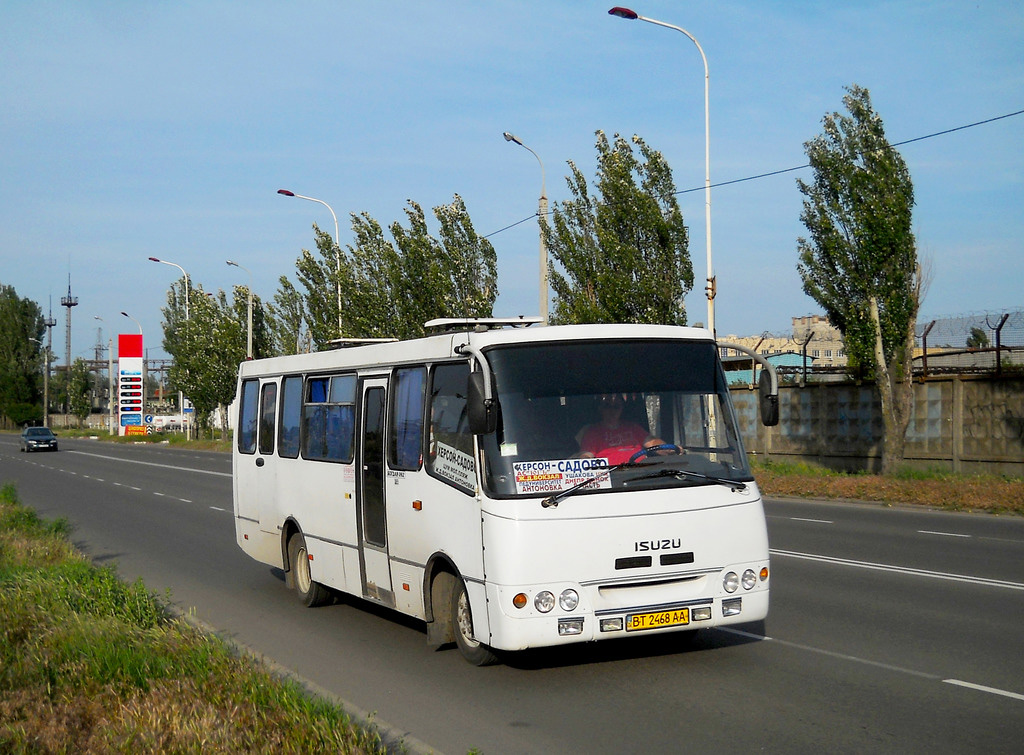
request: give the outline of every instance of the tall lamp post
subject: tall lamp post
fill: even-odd
[[[540,165],[542,177],[542,186],[538,209],[538,218],[540,227],[539,240],[540,262],[539,294],[540,298],[540,315],[544,325],[548,325],[548,264],[546,243],[543,228],[543,223],[548,211],[548,201],[546,195],[546,185],[544,164],[538,154],[514,135],[507,131],[503,133],[505,140],[519,145],[534,155]]]
[[[43,427],[49,427],[49,384],[50,362],[50,350],[41,340],[29,337],[29,340],[38,343],[44,352],[44,365],[45,367],[44,378]]]
[[[142,370],[142,396],[143,402],[142,404],[143,414],[146,414],[147,378],[145,351],[143,351]],[[141,337],[143,334],[143,330],[140,322],[135,318],[126,312],[122,311],[121,315],[133,321],[138,328],[139,334]]]
[[[715,329],[714,299],[716,295],[716,283],[712,263],[711,224],[710,144],[709,111],[709,76],[707,59],[701,46],[694,36],[684,29],[678,26],[642,16],[630,9],[622,7],[614,7],[607,12],[611,15],[630,20],[640,20],[680,32],[689,38],[696,46],[701,56],[704,65],[705,77],[704,97],[705,105],[705,199],[707,278],[706,292],[708,301],[707,314],[708,320],[707,327],[714,336]]]
[[[247,337],[247,359],[252,360],[253,358],[253,278],[251,271],[236,262],[227,259],[226,264],[229,266],[237,267],[249,274],[250,283],[248,293],[248,314]]]
[[[182,266],[172,262],[149,256],[148,260],[158,263],[170,265],[180,270],[185,281],[185,318],[187,322],[190,318],[189,301],[190,297],[189,284],[189,276]],[[185,428],[185,412],[183,392],[179,389],[178,394],[178,405],[181,421],[183,431],[184,430],[186,439],[190,439],[191,435],[191,426]]]
[[[329,204],[323,200],[298,194],[286,189],[280,189],[276,192],[282,196],[298,198],[318,203],[324,205],[331,213],[335,227],[335,234],[334,238],[336,251],[337,280],[336,284],[338,317],[338,337],[343,339],[342,320],[341,270],[341,251],[338,222],[336,214]]]
[[[116,431],[114,409],[115,405],[114,386],[113,351],[113,339],[111,334],[108,338],[108,432],[113,436]],[[95,319],[101,322],[105,322],[103,318],[99,316],[94,316]]]
[[[173,266],[180,270],[185,281],[185,319],[189,320],[189,276],[182,266],[172,262],[153,257],[149,257],[148,259],[154,262]]]

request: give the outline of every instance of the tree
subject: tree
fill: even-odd
[[[274,345],[274,337],[269,316],[259,296],[253,293],[252,314],[252,339],[253,359],[259,359],[277,355]],[[248,346],[248,318],[249,296],[250,292],[248,286],[235,286],[232,291],[232,303],[230,307],[225,304],[224,315],[235,319],[239,324],[241,331],[243,354],[245,354]],[[224,300],[223,291],[219,299]]]
[[[440,224],[440,239],[433,238],[428,231],[423,211],[419,204],[410,200],[406,209],[409,227],[405,228],[397,221],[389,229],[395,241],[397,269],[390,279],[397,313],[395,338],[410,338],[424,335],[423,324],[432,319],[444,317],[490,317],[497,294],[496,253],[490,242],[477,236],[462,198],[456,194],[452,204],[433,207],[433,214]]]
[[[68,401],[69,412],[78,419],[78,425],[80,428],[82,423],[89,415],[92,408],[92,400],[93,376],[86,361],[78,357],[73,362],[68,383],[69,392]]]
[[[246,338],[247,288],[235,287],[233,304],[229,304],[223,290],[216,296],[208,296],[202,289],[190,291],[189,316],[186,321],[179,308],[185,301],[174,285],[168,295],[168,307],[164,309],[164,348],[173,358],[169,373],[170,383],[187,396],[195,407],[198,424],[206,426],[213,410],[230,403],[234,398],[239,363],[246,358]],[[257,323],[263,320],[262,309],[254,303],[254,355],[269,350],[269,336],[265,328],[257,329]],[[222,425],[222,437],[227,429]]]
[[[625,322],[685,325],[687,320],[683,299],[693,286],[693,271],[688,249],[688,234],[676,198],[671,171],[663,156],[635,135],[631,142],[638,147],[642,160],[637,159],[630,142],[616,134],[611,144],[603,132],[598,130],[596,146],[598,155],[597,195],[592,197],[582,172],[570,161],[571,174],[566,181],[574,197],[554,209],[551,222],[541,219],[550,257],[559,263],[565,275],[549,262],[549,276],[555,297],[552,322],[565,323]]]
[[[990,342],[987,334],[985,330],[977,326],[972,326],[965,345],[969,348],[984,348],[989,346]]]
[[[338,249],[332,236],[322,231],[314,224],[313,229],[316,242],[316,254],[304,249],[295,265],[298,280],[303,289],[303,309],[312,342],[318,348],[341,335],[338,331],[338,300],[337,293],[339,282],[343,291],[351,290],[352,284],[348,277],[349,269],[343,257],[339,270]],[[343,318],[342,323],[343,332],[347,332]]]
[[[389,225],[390,240],[381,225],[366,212],[350,215],[354,241],[341,260],[340,270],[334,240],[314,227],[317,240],[317,253],[304,249],[295,267],[301,291],[283,278],[276,299],[275,315],[288,318],[277,326],[285,339],[297,334],[304,318],[314,348],[321,348],[337,336],[338,307],[335,287],[340,284],[342,295],[341,326],[346,337],[379,337],[414,338],[423,335],[423,322],[440,317],[490,317],[497,294],[496,252],[490,243],[476,234],[463,199],[456,194],[452,203],[432,208],[440,227],[439,239],[431,235],[422,206],[409,199],[405,211],[407,226],[397,221]]]
[[[40,307],[33,301],[19,297],[13,287],[0,284],[0,419],[5,423],[19,425],[40,419],[44,410],[41,406],[43,363],[42,341],[45,327]]]
[[[268,326],[270,331],[272,353],[276,355],[296,354],[302,352],[303,326],[306,319],[303,298],[286,276],[280,276],[279,287],[274,297],[273,303],[267,305]]]
[[[922,275],[910,218],[914,201],[913,187],[906,163],[886,139],[881,119],[872,108],[868,90],[853,84],[842,99],[849,114],[831,113],[823,118],[824,133],[804,144],[815,178],[810,185],[798,179],[798,187],[804,196],[801,220],[809,232],[809,238],[798,238],[799,268],[804,291],[824,308],[831,322],[842,332],[851,367],[873,375],[879,388],[884,427],[882,472],[891,474],[902,460],[912,403],[911,372],[916,318],[923,292]]]

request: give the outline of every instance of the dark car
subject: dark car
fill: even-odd
[[[29,427],[24,429],[21,435],[21,441],[20,450],[24,452],[43,450],[58,451],[58,442],[56,437],[49,428],[43,427]]]

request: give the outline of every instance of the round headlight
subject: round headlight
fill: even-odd
[[[579,597],[576,591],[572,589],[565,589],[560,595],[558,600],[560,608],[566,611],[574,611],[579,603]]]
[[[750,590],[755,586],[757,578],[756,574],[751,568],[744,571],[742,578],[742,585],[745,590]]]
[[[555,599],[554,595],[549,591],[543,591],[536,595],[534,602],[535,607],[539,612],[544,613],[550,612],[554,608]]]
[[[733,593],[739,588],[739,576],[734,572],[728,572],[723,579],[723,587],[727,593]]]

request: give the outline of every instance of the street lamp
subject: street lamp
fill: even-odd
[[[189,320],[189,277],[183,267],[175,263],[157,258],[152,256],[148,258],[150,261],[173,266],[180,270],[185,280],[185,319]]]
[[[170,265],[175,267],[181,271],[185,281],[185,318],[187,322],[190,318],[189,313],[189,300],[190,296],[189,287],[189,276],[183,267],[174,263],[154,257],[149,257],[149,261]],[[185,431],[186,439],[190,439],[191,431],[191,427],[185,428],[185,412],[183,391],[178,390],[178,407],[181,418],[182,429]]]
[[[108,432],[113,436],[116,431],[114,411],[115,404],[114,385],[113,352],[113,339],[111,334],[108,337]],[[94,316],[95,319],[101,322],[106,322],[101,316]]]
[[[252,342],[253,338],[253,277],[251,271],[237,263],[231,260],[227,260],[226,264],[230,266],[238,267],[249,274],[250,282],[248,293],[248,316],[247,339],[247,359],[253,359],[253,346]]]
[[[707,281],[706,291],[708,302],[708,328],[714,336],[715,330],[714,299],[716,295],[716,283],[712,263],[711,224],[710,144],[709,113],[709,76],[707,59],[701,46],[694,36],[681,27],[642,16],[627,8],[621,7],[614,7],[607,12],[611,15],[630,20],[639,20],[678,31],[685,35],[695,44],[703,60],[705,75],[704,97],[705,103],[705,205],[706,227]]]
[[[50,350],[41,340],[30,337],[29,340],[38,343],[44,352],[44,362],[45,366],[44,381],[44,402],[43,427],[48,427],[49,413],[49,385],[50,363]]]
[[[337,283],[336,287],[337,293],[338,323],[338,337],[343,338],[342,325],[342,307],[341,284],[341,251],[337,217],[333,209],[328,203],[322,200],[315,198],[298,194],[285,189],[279,189],[277,193],[284,196],[298,198],[318,203],[324,205],[331,212],[335,227],[335,235],[334,239],[336,248],[337,266]]]
[[[545,326],[548,322],[548,265],[546,243],[543,228],[544,219],[547,215],[548,203],[546,192],[545,171],[543,162],[537,153],[514,135],[507,131],[503,133],[505,140],[519,145],[534,155],[540,165],[542,176],[542,188],[538,208],[538,216],[540,228],[539,240],[540,260],[540,276],[539,280],[540,296],[540,315]]]

